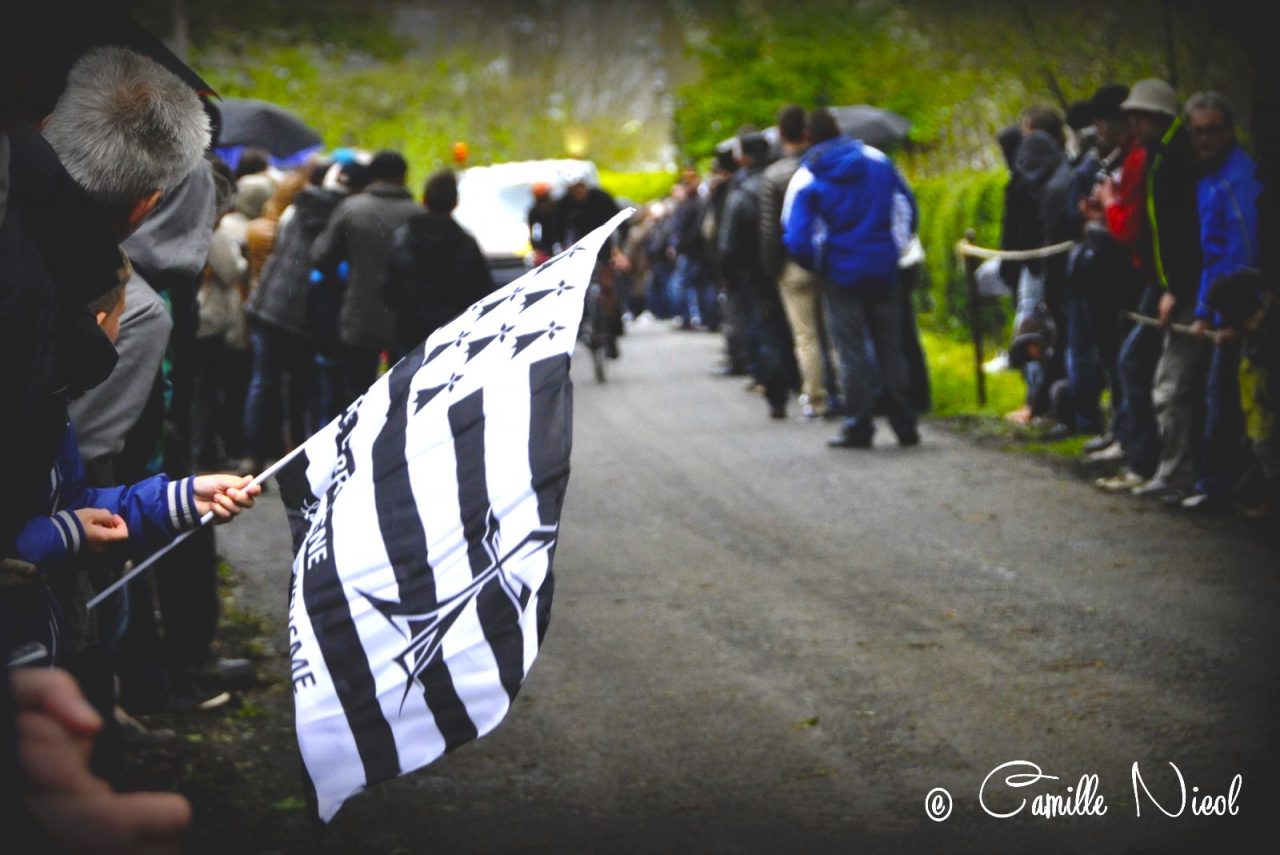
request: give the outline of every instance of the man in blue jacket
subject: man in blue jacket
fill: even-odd
[[[1257,202],[1261,189],[1255,163],[1236,142],[1234,110],[1225,98],[1216,92],[1202,92],[1188,100],[1185,112],[1191,145],[1204,172],[1196,187],[1203,261],[1192,327],[1202,330],[1216,323],[1220,328],[1210,360],[1207,383],[1205,426],[1198,479],[1191,494],[1180,501],[1183,508],[1202,510],[1230,510],[1229,496],[1240,467],[1239,451],[1244,428],[1238,378],[1241,351],[1239,332],[1225,325],[1209,306],[1209,293],[1216,280],[1234,273],[1258,267]]]
[[[885,154],[859,141],[841,136],[833,117],[826,110],[815,110],[809,116],[808,133],[812,145],[788,188],[783,210],[783,240],[794,261],[821,275],[828,328],[840,359],[840,381],[845,398],[845,419],[841,433],[827,441],[831,447],[870,448],[874,431],[872,412],[878,379],[866,345],[870,336],[887,400],[890,424],[902,446],[919,444],[916,415],[910,404],[908,367],[905,353],[903,305],[897,293],[900,250],[915,228],[916,212],[914,197]]]

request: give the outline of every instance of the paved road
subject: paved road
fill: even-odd
[[[1221,851],[1240,834],[1266,827],[1280,774],[1277,746],[1280,539],[1273,530],[1238,521],[1189,519],[1126,497],[1109,497],[1041,462],[993,450],[927,425],[921,448],[898,449],[886,428],[872,452],[826,449],[827,425],[769,421],[763,400],[744,392],[742,381],[709,376],[720,346],[717,337],[650,326],[631,330],[606,385],[592,382],[586,358],[576,360],[575,448],[557,561],[557,597],[544,649],[507,721],[494,734],[407,778],[378,787],[348,803],[329,831],[336,851],[973,851],[1126,852]],[[282,620],[287,556],[282,515],[272,492],[263,511],[222,531],[222,547],[255,587],[243,598]],[[1150,792],[1172,811],[1180,791],[1170,761],[1185,777],[1189,797],[1228,793],[1234,775],[1242,775],[1234,817],[1164,816],[1144,794],[1136,803],[1130,775],[1135,762]],[[1105,814],[1047,819],[1030,815],[1036,795],[1074,796],[1082,775],[1096,773]],[[994,819],[978,801],[984,778],[1003,763],[1034,761],[1049,778],[1016,790],[998,772],[984,790],[987,809],[1016,816]],[[954,808],[943,823],[926,817],[926,793],[948,789]]]

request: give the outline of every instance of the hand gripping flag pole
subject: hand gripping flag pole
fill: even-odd
[[[88,601],[87,608],[91,609],[121,588],[138,575],[214,519],[214,511],[209,511],[201,517],[197,527],[184,532],[140,563],[126,572],[121,577]],[[265,481],[290,462],[297,453],[301,451],[301,445],[260,473],[243,489],[247,489]]]

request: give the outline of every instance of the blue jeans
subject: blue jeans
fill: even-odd
[[[701,260],[686,254],[682,254],[677,257],[674,269],[667,283],[668,306],[673,316],[680,315],[689,323],[695,325],[702,325],[704,321],[706,278],[704,274],[704,266]]]
[[[343,365],[335,356],[329,356],[318,353],[314,356],[316,381],[311,406],[312,422],[318,429],[324,427],[342,412],[347,402]]]
[[[900,438],[916,431],[916,415],[911,407],[909,374],[904,337],[903,303],[898,292],[899,282],[888,283],[875,287],[845,288],[825,280],[823,287],[827,326],[840,360],[840,378],[844,399],[844,431],[846,435],[869,439],[874,432],[872,416],[877,388],[877,374],[882,387],[891,427]],[[879,371],[868,355],[868,337],[873,344]]]
[[[1088,304],[1084,297],[1073,295],[1066,305],[1067,331],[1066,368],[1072,408],[1072,422],[1069,426],[1081,432],[1090,433],[1100,433],[1103,428],[1100,400],[1105,381],[1105,375],[1099,354]]]
[[[307,403],[314,372],[314,361],[311,345],[303,337],[271,324],[253,321],[250,328],[253,357],[252,371],[244,412],[244,431],[252,454],[259,462],[283,452],[281,392],[282,376],[288,376],[288,414],[291,445],[298,445],[310,435],[307,413]]]
[[[663,260],[653,262],[649,275],[649,281],[647,291],[647,308],[657,319],[669,319],[672,315],[668,293],[669,282],[672,274],[672,265]]]
[[[1240,342],[1232,341],[1214,347],[1210,362],[1207,382],[1205,430],[1201,452],[1200,475],[1195,486],[1196,492],[1203,492],[1215,498],[1225,498],[1229,496],[1240,470],[1241,453],[1241,437],[1245,434],[1238,375],[1241,353]]]
[[[1149,478],[1155,473],[1159,460],[1160,442],[1153,401],[1153,379],[1162,348],[1163,331],[1138,323],[1129,333],[1121,346],[1118,359],[1118,366],[1124,397],[1125,421],[1123,435],[1119,438],[1126,455],[1129,469],[1143,478]],[[1161,291],[1157,286],[1147,285],[1138,306],[1139,313],[1151,317],[1156,316]]]

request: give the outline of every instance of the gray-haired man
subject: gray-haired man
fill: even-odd
[[[43,138],[32,126],[17,122],[5,130],[10,154],[8,199],[0,236],[0,364],[4,366],[0,397],[7,415],[0,430],[0,466],[11,476],[0,510],[0,554],[10,554],[12,528],[37,505],[67,420],[67,396],[100,383],[114,364],[116,354],[85,307],[120,282],[122,259],[117,243],[137,227],[167,191],[199,163],[210,136],[208,117],[194,91],[157,63],[121,47],[91,50],[72,67],[62,96],[45,123]]]

